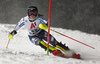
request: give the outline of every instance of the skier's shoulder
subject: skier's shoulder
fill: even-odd
[[[44,18],[42,14],[38,14],[38,18],[41,19],[45,20],[44,19]]]
[[[41,23],[47,24],[47,22],[43,16],[44,15],[39,14],[38,17]]]
[[[26,16],[22,18],[23,20],[23,21],[28,19],[28,16]]]
[[[28,16],[24,16],[26,17],[22,17],[21,20],[24,21],[28,19]]]
[[[19,20],[20,23],[25,22],[28,18],[28,16],[24,16],[26,17],[22,17],[20,21]]]

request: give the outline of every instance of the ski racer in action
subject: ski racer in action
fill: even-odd
[[[47,50],[47,43],[43,42],[46,41],[47,41],[47,36],[48,32],[44,30],[48,29],[48,22],[44,19],[42,15],[38,14],[38,10],[37,7],[33,6],[30,6],[27,11],[27,16],[22,18],[18,23],[14,29],[10,34],[8,37],[10,38],[8,39],[13,39],[13,37],[16,33],[17,35],[17,32],[21,27],[25,25],[25,29],[26,28],[28,32],[28,36],[30,40],[33,44],[37,45],[46,50]],[[50,37],[49,41],[50,39],[49,43],[53,46],[49,46],[49,49],[50,53],[53,53],[53,55],[57,56],[55,55],[62,53],[61,51],[65,52],[65,53],[69,50],[71,50],[67,47],[69,46],[66,46],[61,43],[59,43],[50,33],[50,35],[49,39]]]

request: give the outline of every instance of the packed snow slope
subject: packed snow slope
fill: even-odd
[[[9,44],[8,49],[6,49],[6,45],[7,45],[9,39],[8,38],[8,34],[13,30],[15,25],[9,24],[0,24],[0,64],[100,64],[100,37],[99,35],[89,34],[82,32],[81,32],[77,30],[76,31],[65,29],[60,28],[56,28],[52,27],[51,29],[55,30],[66,35],[78,40],[84,43],[92,46],[96,48],[94,49],[90,48],[84,45],[74,41],[70,39],[56,33],[51,31],[50,33],[60,42],[61,40],[64,43],[66,43],[66,46],[69,46],[69,48],[74,50],[77,53],[81,54],[81,56],[83,60],[73,59],[71,58],[67,59],[55,56],[54,56],[51,54],[50,53],[48,57],[46,54],[46,51],[45,51],[41,48],[40,47],[33,44],[29,41],[29,38],[28,38],[26,29],[23,27],[19,30],[17,35],[15,35],[13,39],[10,40]]]

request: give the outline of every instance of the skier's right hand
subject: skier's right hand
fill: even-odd
[[[8,39],[13,39],[13,36],[18,33],[14,30],[13,30],[8,37],[10,38]]]

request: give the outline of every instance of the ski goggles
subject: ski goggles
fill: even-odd
[[[32,11],[30,13],[29,11],[29,16],[33,15],[36,16],[38,14],[36,12]]]

